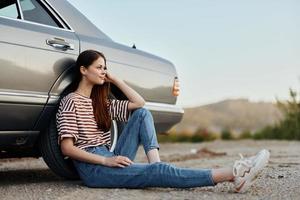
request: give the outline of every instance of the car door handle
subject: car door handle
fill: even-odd
[[[64,50],[74,50],[74,44],[69,43],[64,40],[65,39],[58,38],[55,38],[51,39],[46,39],[46,44],[52,46],[52,47]]]

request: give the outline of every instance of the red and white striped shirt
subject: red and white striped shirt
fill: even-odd
[[[58,144],[64,138],[68,137],[74,138],[74,145],[82,149],[87,147],[96,146],[104,144],[110,145],[110,131],[106,132],[99,129],[95,120],[92,104],[92,99],[86,97],[74,92],[72,92],[63,98],[60,103],[58,111],[56,115],[56,123],[58,131]],[[108,99],[107,102],[109,112],[111,119],[127,122],[129,118],[128,100],[124,100]]]

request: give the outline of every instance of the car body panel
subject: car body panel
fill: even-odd
[[[174,66],[170,63],[156,57],[152,55],[144,53],[136,49],[131,48],[127,47],[126,48],[122,45],[111,42],[109,44],[105,42],[100,43],[98,40],[94,40],[94,42],[87,42],[81,39],[81,49],[83,50],[91,48],[104,52],[107,58],[107,66],[111,72],[127,82],[129,85],[144,97],[146,101],[158,101],[162,103],[170,103],[174,104],[176,101],[176,97],[172,96],[172,86],[174,79],[177,75]]]
[[[0,41],[1,49],[0,60],[1,64],[0,85],[0,130],[29,130],[33,128],[36,121],[48,99],[48,93],[54,82],[71,62],[74,62],[79,52],[79,42],[74,32],[66,31],[50,27],[42,26],[38,24],[25,22],[20,20],[9,19],[0,17]],[[46,44],[46,40],[50,38],[63,38],[74,45],[74,50],[70,51],[62,51]],[[6,114],[6,110],[11,111]],[[10,102],[8,106],[6,102]],[[20,115],[21,112],[24,116]]]
[[[177,75],[175,66],[169,61],[158,56],[117,43],[91,23],[88,19],[69,3],[63,0],[38,0],[52,17],[60,24],[60,28],[21,19],[16,19],[0,16],[0,65],[1,69],[0,78],[0,140],[0,150],[28,147],[32,149],[39,135],[48,125],[51,118],[56,111],[62,94],[72,81],[74,73],[72,71],[78,54],[87,49],[95,49],[104,53],[107,58],[107,66],[111,72],[122,79],[130,86],[144,97],[146,101],[145,107],[152,112],[157,131],[159,133],[167,130],[182,119],[183,109],[176,105],[177,97],[172,95],[174,79]],[[55,46],[48,42],[55,40],[70,44],[67,49]],[[116,96],[121,95],[119,91],[114,91]]]

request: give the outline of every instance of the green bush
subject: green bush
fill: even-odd
[[[247,131],[243,131],[240,135],[238,139],[251,139],[253,137],[250,131],[246,130]]]
[[[253,136],[254,139],[277,139],[296,140],[300,140],[300,100],[297,100],[297,93],[291,89],[290,90],[290,97],[291,99],[285,102],[282,102],[277,100],[277,105],[283,113],[285,118],[276,125],[272,126],[268,126],[259,131],[256,132]]]
[[[200,128],[198,128],[195,132],[193,136],[192,135],[192,140],[197,141],[212,141],[216,139],[217,139],[217,138],[216,134],[215,134],[211,132],[206,129]]]
[[[229,140],[233,139],[232,133],[227,129],[223,129],[225,130],[222,130],[221,135],[221,139],[225,140]]]

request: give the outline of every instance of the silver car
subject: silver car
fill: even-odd
[[[145,107],[149,109],[153,115],[156,129],[158,133],[166,131],[181,120],[183,115],[183,109],[176,105],[179,87],[176,69],[172,63],[167,60],[132,47],[125,46],[114,41],[100,30],[66,0],[0,0],[0,65],[1,69],[0,80],[0,157],[43,157],[48,166],[58,175],[72,179],[78,178],[77,173],[69,159],[64,159],[57,143],[57,132],[55,122],[55,115],[60,99],[68,93],[68,87],[73,79],[73,67],[78,54],[87,49],[95,49],[104,53],[108,60],[107,64],[112,72],[114,74],[122,79],[144,97],[146,101]],[[113,120],[112,133],[112,150],[124,124]],[[124,99],[125,95],[116,87],[112,85],[111,92],[111,98]]]

